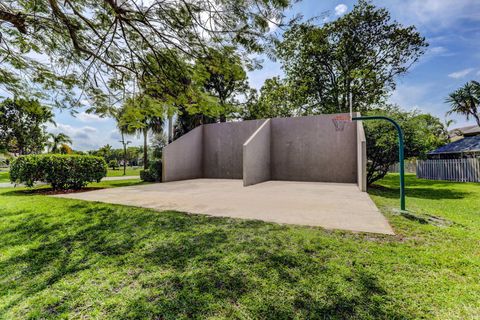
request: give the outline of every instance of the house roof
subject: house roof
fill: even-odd
[[[437,149],[429,153],[430,154],[456,153],[467,152],[473,152],[480,151],[480,135],[475,135],[473,136],[467,136],[464,138],[450,143],[440,147]]]
[[[466,136],[479,135],[480,133],[480,127],[477,125],[470,125],[472,126],[467,126],[454,129],[450,130],[449,133],[451,137],[460,136]]]

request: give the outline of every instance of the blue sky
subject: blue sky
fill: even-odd
[[[374,0],[374,4],[388,9],[394,19],[405,25],[415,25],[422,35],[425,36],[430,45],[428,51],[406,75],[397,79],[397,90],[391,94],[390,100],[406,109],[416,108],[435,115],[443,120],[448,107],[444,102],[446,95],[471,80],[480,80],[480,0]],[[81,113],[74,118],[67,112],[56,112],[57,127],[48,128],[53,132],[64,132],[72,137],[74,149],[85,150],[97,148],[107,143],[120,148],[119,134],[115,127],[114,121],[110,119],[102,119],[95,116]],[[286,13],[288,17],[300,13],[306,19],[329,12],[325,18],[331,21],[351,10],[356,1],[312,0],[305,0],[296,4]],[[249,73],[250,85],[259,89],[267,78],[283,74],[279,64],[264,58],[263,68]],[[460,116],[451,116],[456,122],[452,127],[458,127],[470,123]],[[139,145],[140,141],[136,136],[129,137],[133,145]]]

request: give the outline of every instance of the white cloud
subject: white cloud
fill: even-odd
[[[448,49],[442,46],[437,46],[429,49],[429,52],[432,54],[438,55],[442,55],[448,52]]]
[[[474,72],[474,68],[469,68],[461,70],[448,74],[448,77],[456,79],[459,79],[464,77],[471,73],[473,70]]]
[[[110,134],[110,138],[116,141],[122,140],[121,139],[121,135],[118,129],[114,129],[112,130],[111,130]]]
[[[79,138],[77,137],[84,138],[87,134],[87,136],[93,134],[97,132],[96,128],[90,126],[76,127],[66,124],[58,123],[56,127],[54,126],[50,126],[48,127],[48,131],[54,133],[64,133],[68,135],[72,138]]]
[[[115,149],[121,147],[120,141],[120,134],[116,128],[112,129],[111,127],[105,128],[103,123],[101,127],[96,128],[91,126],[73,126],[69,124],[57,123],[57,127],[51,124],[47,126],[47,131],[53,133],[63,133],[69,136],[73,142],[72,147],[76,150],[80,150],[84,151],[97,149],[102,146],[108,144],[112,145]],[[134,135],[128,135],[125,140],[131,141],[133,146],[141,145],[142,140],[138,137]]]
[[[97,129],[93,127],[89,126],[75,127],[68,124],[57,123],[57,126],[49,125],[47,131],[58,134],[59,133],[63,133],[67,135],[72,139],[73,143],[73,147],[76,149],[80,149],[84,150],[97,148],[99,146],[97,134],[98,134]]]
[[[480,1],[476,0],[405,0],[394,2],[393,7],[396,14],[400,21],[416,24],[426,25],[433,29],[439,29],[451,27],[455,22],[461,20],[480,21]]]
[[[346,13],[348,8],[345,4],[340,4],[336,6],[334,10],[335,10],[335,15],[340,16]]]
[[[397,104],[403,108],[412,109],[419,108],[420,105],[422,105],[424,100],[430,95],[431,85],[427,84],[423,85],[414,85],[398,84],[395,90],[392,94],[388,100],[392,103]]]
[[[107,121],[108,119],[109,118],[101,117],[100,117],[97,115],[84,112],[82,112],[78,114],[77,113],[76,118],[79,120],[83,122],[98,122]]]

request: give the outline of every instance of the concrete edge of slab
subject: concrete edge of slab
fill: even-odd
[[[106,189],[71,194],[55,195],[57,197],[116,204],[153,209],[157,211],[174,211],[189,214],[199,214],[214,217],[235,218],[289,225],[319,227],[328,230],[344,230],[357,233],[370,233],[391,235],[395,234],[388,221],[375,204],[368,194],[359,191],[355,184],[350,184],[271,181],[255,185],[251,188],[243,188],[241,180],[207,179],[194,179],[196,180],[178,181],[169,183],[153,184]],[[340,199],[331,199],[334,194],[340,194]],[[216,200],[212,202],[212,194]],[[298,198],[299,194],[305,198]],[[319,206],[324,208],[318,211]],[[343,191],[347,194],[342,196]]]

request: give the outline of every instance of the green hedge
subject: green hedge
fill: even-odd
[[[156,160],[151,162],[148,168],[148,169],[140,171],[140,176],[141,180],[148,182],[160,182],[162,178],[162,164],[161,160]]]
[[[10,180],[14,183],[22,183],[30,187],[37,181],[45,182],[51,184],[53,189],[80,189],[90,182],[99,182],[102,178],[106,176],[107,170],[106,162],[103,158],[99,157],[83,155],[70,155],[50,154],[48,155],[31,155],[21,156],[17,158],[12,162],[10,170]]]

